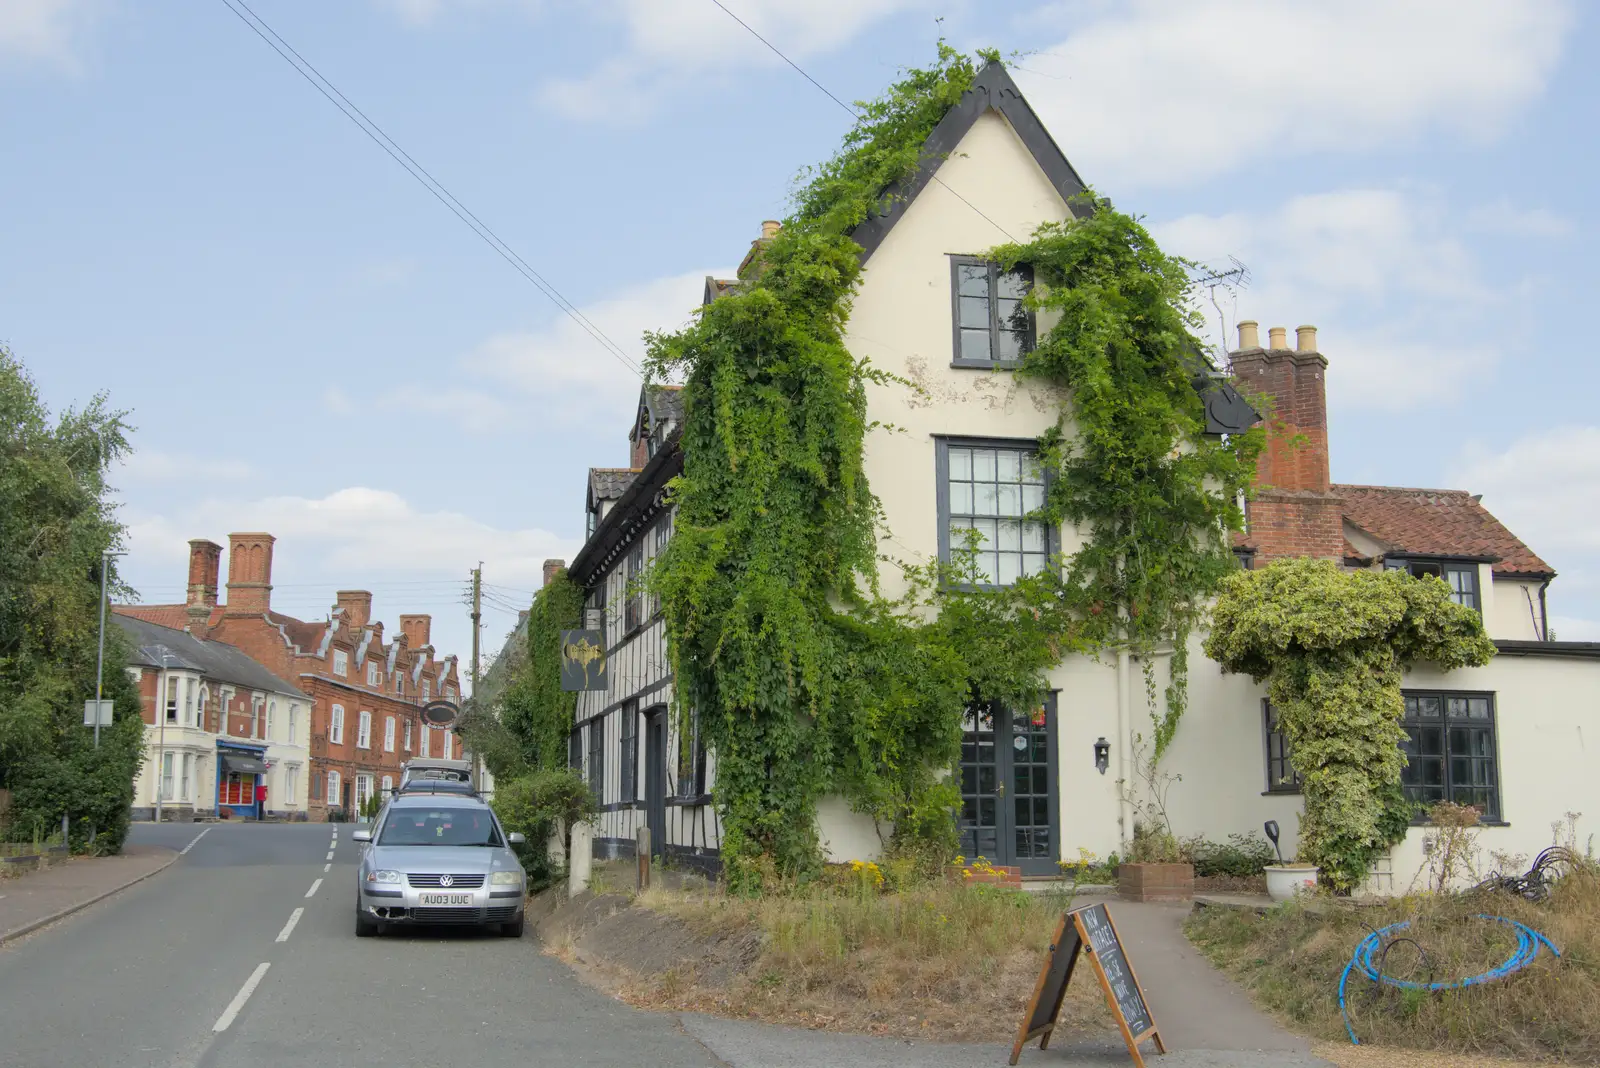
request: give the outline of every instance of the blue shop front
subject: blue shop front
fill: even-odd
[[[218,815],[228,818],[261,819],[265,813],[266,793],[264,777],[267,770],[265,745],[257,746],[230,740],[225,742],[218,740],[217,783]]]

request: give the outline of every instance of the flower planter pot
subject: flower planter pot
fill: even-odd
[[[1298,893],[1315,891],[1317,884],[1318,870],[1315,865],[1305,864],[1289,864],[1285,865],[1269,865],[1264,868],[1266,878],[1268,894],[1274,901],[1287,901],[1293,899]]]
[[[1133,863],[1125,862],[1118,867],[1118,892],[1121,897],[1135,901],[1187,901],[1193,897],[1194,877],[1192,865],[1183,863]]]

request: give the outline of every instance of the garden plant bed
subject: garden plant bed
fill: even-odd
[[[936,1041],[1011,1041],[1033,989],[1043,952],[1067,902],[1063,895],[1026,893],[1001,887],[937,882],[895,893],[852,893],[817,887],[738,898],[709,885],[691,889],[654,889],[639,895],[591,892],[550,907],[536,928],[548,951],[574,965],[584,977],[641,1009],[702,1012],[814,1028]],[[1096,983],[1073,983],[1062,1013],[1057,1042],[1075,1033],[1102,1036],[1114,1027]]]
[[[1188,935],[1212,961],[1235,977],[1259,1003],[1295,1029],[1333,1044],[1349,1044],[1338,1001],[1338,980],[1357,944],[1373,930],[1408,919],[1413,925],[1403,933],[1417,943],[1396,942],[1385,960],[1385,975],[1421,982],[1453,980],[1485,972],[1503,963],[1517,946],[1515,929],[1477,919],[1480,914],[1507,917],[1544,934],[1564,955],[1558,962],[1545,950],[1530,966],[1504,978],[1455,991],[1425,992],[1382,987],[1353,972],[1346,991],[1352,1025],[1364,1046],[1510,1057],[1522,1061],[1600,1064],[1600,881],[1582,871],[1558,882],[1547,903],[1535,904],[1505,893],[1431,894],[1361,906],[1323,899],[1303,905],[1292,903],[1262,913],[1230,909],[1199,909],[1187,924]]]

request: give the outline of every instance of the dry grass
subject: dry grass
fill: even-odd
[[[702,1011],[826,1029],[949,1041],[1010,1041],[1031,995],[1044,951],[1067,903],[1061,895],[1037,895],[996,887],[936,883],[887,894],[860,887],[814,887],[752,899],[731,897],[714,888],[649,891],[635,899],[633,912],[649,911],[705,946],[746,946],[738,967],[709,969],[690,961],[655,960],[653,968],[635,969],[615,986],[626,999],[645,1007]],[[1060,1033],[1102,1032],[1113,1026],[1096,983],[1074,983],[1061,1017]],[[665,933],[640,925],[638,940],[665,941]],[[627,959],[614,944],[605,963],[615,966]],[[629,922],[620,912],[606,922],[618,929]],[[730,954],[709,955],[726,964]],[[588,947],[599,939],[580,939]]]
[[[1519,921],[1546,935],[1564,955],[1558,962],[1545,951],[1533,965],[1504,979],[1456,991],[1428,992],[1391,989],[1352,973],[1347,996],[1352,1023],[1363,1044],[1435,1051],[1459,1057],[1490,1055],[1533,1061],[1600,1063],[1600,883],[1592,873],[1580,872],[1558,882],[1548,903],[1534,904],[1506,894],[1424,895],[1373,906],[1283,907],[1266,914],[1220,909],[1201,910],[1189,923],[1189,935],[1213,961],[1235,975],[1261,1003],[1295,1028],[1332,1043],[1348,1042],[1337,1001],[1338,979],[1357,943],[1372,930],[1403,920],[1413,921],[1405,934],[1422,947],[1398,941],[1387,957],[1386,974],[1421,982],[1449,980],[1485,972],[1506,960],[1516,944],[1512,929],[1476,918],[1483,913]],[[1447,1057],[1442,1063],[1473,1063]]]

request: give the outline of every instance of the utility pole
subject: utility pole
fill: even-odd
[[[481,576],[482,560],[473,572],[473,593],[471,618],[473,626],[471,648],[471,674],[472,698],[475,708],[479,693],[480,636],[481,602]],[[476,756],[472,755],[469,776],[474,788],[478,787],[477,763]]]

